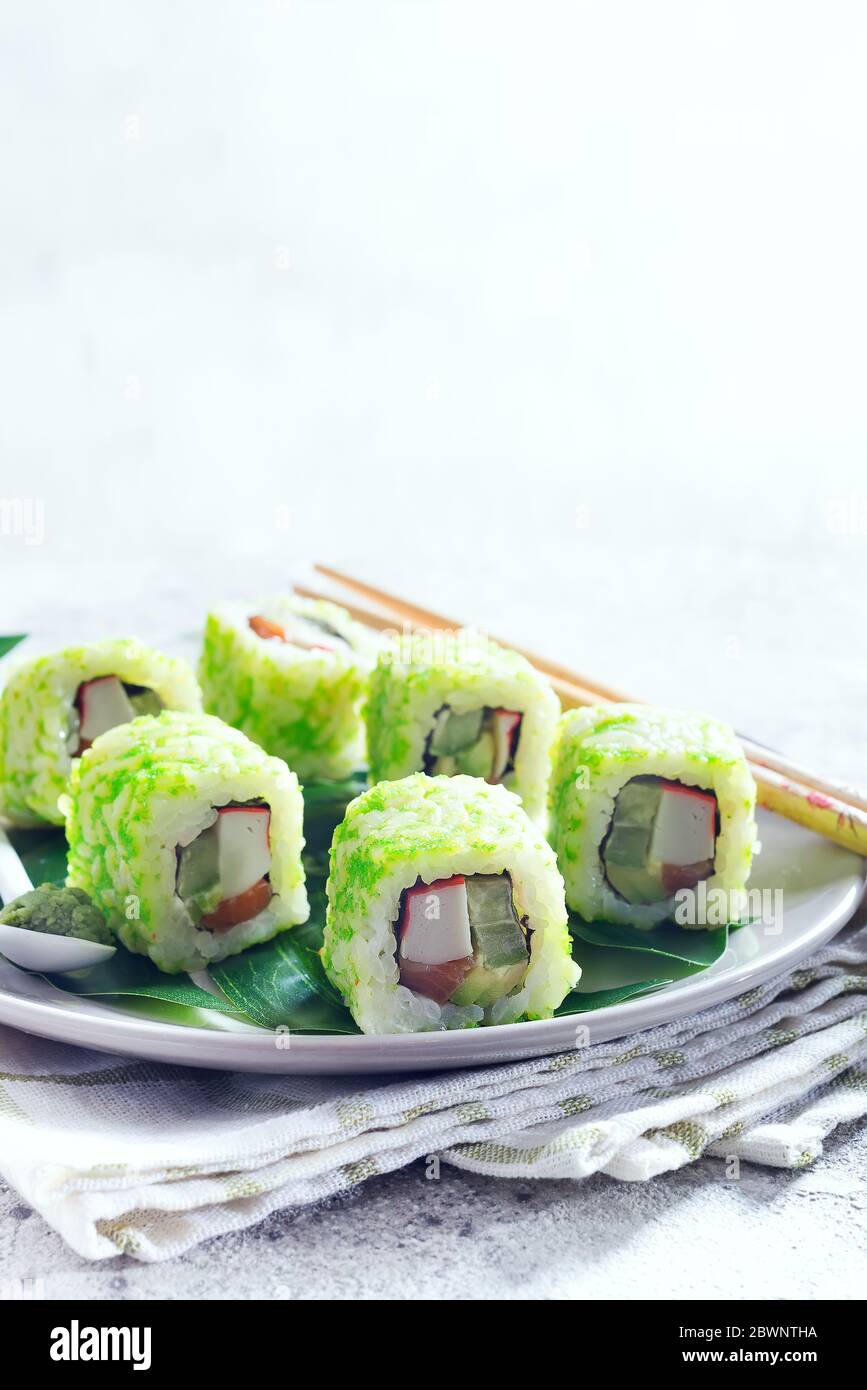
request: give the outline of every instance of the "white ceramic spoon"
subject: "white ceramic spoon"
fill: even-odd
[[[63,973],[78,970],[107,961],[116,953],[116,948],[89,941],[55,935],[0,923],[0,951],[8,960],[22,968],[45,973]],[[1,826],[0,829],[0,896],[5,904],[33,889],[33,885],[21,861]]]

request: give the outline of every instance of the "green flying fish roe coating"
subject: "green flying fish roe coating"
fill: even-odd
[[[634,905],[615,893],[608,882],[601,853],[620,789],[633,778],[652,776],[711,791],[717,799],[719,827],[715,843],[713,875],[706,880],[707,892],[717,888],[736,895],[744,889],[757,845],[755,815],[756,787],[742,749],[730,726],[700,714],[629,704],[608,704],[568,711],[561,719],[554,746],[550,798],[550,835],[564,879],[568,906],[586,919],[624,923],[647,929],[672,916],[672,901]]]
[[[69,853],[67,883],[88,893],[122,942],[131,950],[149,956],[159,968],[171,973],[195,970],[271,937],[307,919],[309,911],[301,859],[303,804],[297,778],[281,760],[269,756],[238,731],[209,715],[166,712],[156,717],[144,716],[101,735],[73,766],[69,796],[63,797]],[[262,801],[270,807],[270,881],[274,896],[259,915],[228,930],[211,931],[196,925],[176,891],[177,846],[188,843],[214,822],[217,806]]]
[[[12,671],[0,697],[0,812],[15,824],[30,825],[43,821],[63,824],[57,801],[68,785],[71,768],[78,759],[69,751],[77,690],[83,683],[111,674],[126,684],[151,688],[166,708],[197,712],[201,707],[200,690],[192,671],[185,661],[166,656],[133,639],[116,639],[78,646],[25,661]]]
[[[504,785],[519,796],[528,815],[540,823],[544,818],[550,762],[550,748],[561,706],[548,681],[522,656],[471,629],[450,632],[404,634],[382,649],[371,677],[366,716],[371,781],[394,780],[425,768],[425,755],[436,714],[446,705],[457,715],[484,708],[514,711],[522,715],[513,769],[503,779]]]
[[[511,791],[464,775],[431,777],[417,773],[396,782],[380,782],[351,802],[332,842],[323,962],[364,1033],[400,1033],[549,1017],[577,982],[581,971],[572,959],[562,881],[552,849]],[[400,984],[395,932],[402,892],[420,879],[426,884],[455,875],[506,873],[511,876],[515,911],[526,918],[531,932],[529,965],[520,989],[485,1010],[477,1006],[440,1005]]]
[[[364,763],[364,747],[361,708],[379,639],[336,604],[293,597],[276,597],[256,605],[222,604],[208,614],[199,669],[205,708],[245,733],[269,753],[282,758],[304,779],[343,779]],[[295,621],[321,626],[324,649],[309,649],[278,638],[265,639],[250,627],[250,619],[259,616],[286,629],[288,636]],[[309,627],[307,637],[316,641],[316,627]]]

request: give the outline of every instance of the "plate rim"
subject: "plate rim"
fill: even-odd
[[[48,1000],[21,998],[0,990],[0,1022],[57,1042],[178,1066],[288,1074],[389,1072],[406,1073],[488,1065],[569,1051],[576,1045],[575,1029],[592,1019],[593,1043],[606,1042],[668,1023],[726,1000],[783,973],[828,942],[855,915],[867,889],[867,862],[863,861],[860,876],[853,873],[839,900],[806,932],[787,942],[783,936],[777,948],[758,961],[735,964],[715,975],[702,972],[642,996],[587,1013],[542,1020],[489,1026],[482,1029],[390,1035],[289,1034],[290,1044],[277,1046],[275,1032],[262,1030],[262,1034],[193,1029],[180,1024],[117,1014],[87,1014],[85,996],[74,996],[84,1008],[62,1008]]]

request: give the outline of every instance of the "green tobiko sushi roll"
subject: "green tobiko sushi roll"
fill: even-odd
[[[222,604],[208,614],[199,669],[205,708],[244,732],[269,753],[284,759],[302,779],[341,779],[357,769],[365,760],[361,705],[379,641],[371,631],[355,622],[343,608],[327,602],[282,596],[250,605]]]
[[[309,911],[301,859],[303,806],[297,779],[281,760],[269,756],[237,730],[208,715],[167,712],[157,717],[142,717],[102,735],[73,767],[69,796],[62,798],[69,844],[68,885],[85,890],[105,916],[110,927],[130,950],[149,956],[159,968],[170,973],[195,970],[272,937],[307,919]]]
[[[332,842],[323,961],[330,978],[340,991],[360,1028],[367,1033],[402,1033],[549,1017],[577,982],[581,971],[571,957],[563,884],[552,849],[511,792],[464,775],[430,777],[416,774],[395,782],[381,782],[351,802]]]
[[[13,670],[0,697],[0,812],[15,824],[26,825],[42,822],[64,823],[57,801],[68,785],[71,768],[94,740],[109,729],[145,714],[156,714],[164,708],[192,711],[202,708],[198,683],[186,662],[168,657],[132,639],[117,639],[78,646],[28,660]]]
[[[551,792],[551,837],[565,881],[568,906],[585,918],[649,928],[670,917],[686,926],[718,925],[678,910],[683,894],[700,889],[706,901],[712,890],[722,890],[736,918],[756,847],[755,784],[737,737],[726,724],[700,715],[636,705],[614,704],[569,711],[561,720],[555,745]]]
[[[519,795],[526,812],[536,821],[544,819],[551,744],[561,707],[548,681],[522,656],[467,628],[454,632],[404,634],[382,649],[371,679],[366,714],[371,781],[394,780],[420,770],[432,776],[464,774],[505,786]]]

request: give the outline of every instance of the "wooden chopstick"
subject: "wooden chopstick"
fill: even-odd
[[[466,625],[376,588],[331,567],[316,564],[314,568],[319,573],[391,610],[407,622],[434,629],[456,629]],[[563,679],[594,693],[594,700],[620,703],[629,702],[630,697],[613,689],[591,681],[527,649],[519,647],[506,639],[498,637],[491,633],[490,637],[500,644],[520,653],[538,669],[551,676]]]
[[[363,625],[372,627],[379,631],[394,631],[395,618],[376,614],[367,609],[357,607],[341,598],[339,603],[350,615],[354,619]],[[336,601],[328,595],[319,591],[300,584],[293,584],[293,591],[305,599]]]
[[[862,855],[867,855],[867,799],[857,790],[828,780],[746,739],[740,739],[756,780],[759,804]],[[391,620],[361,607],[348,608],[356,619],[382,630],[394,625],[395,618],[411,626],[437,630],[463,626],[447,617],[400,598],[328,566],[316,565],[316,570],[333,581],[372,600],[392,614]],[[635,702],[609,688],[591,682],[560,665],[498,638],[493,638],[525,656],[532,664],[549,676],[565,707],[577,707],[589,704]],[[321,599],[329,596],[296,585],[297,592]]]
[[[394,631],[396,622],[401,621],[410,629],[416,631],[437,631],[452,630],[443,624],[410,619],[396,613],[389,617],[344,601],[342,597],[338,600],[332,595],[305,585],[295,584],[292,589],[300,596],[316,600],[338,601],[355,620],[379,631]],[[595,691],[557,677],[551,677],[551,684],[560,696],[562,705],[567,708],[608,702]]]
[[[867,813],[859,807],[815,791],[810,785],[792,781],[769,768],[749,762],[757,788],[757,800],[760,805],[862,856],[867,856]]]
[[[856,787],[825,778],[809,769],[739,734],[739,739],[750,761],[775,772],[782,778],[805,785],[817,792],[867,811],[867,794]],[[573,705],[601,702],[630,703],[646,703],[641,699],[615,690],[574,672],[555,662],[491,634],[494,640],[521,653],[538,669],[547,674],[563,700],[574,695]],[[390,594],[331,567],[315,565],[317,571],[391,609],[403,619],[437,629],[456,628],[464,626],[442,615]]]
[[[822,794],[867,812],[867,794],[856,786],[826,778],[810,769],[742,736],[737,735],[751,762],[788,780],[808,786],[817,794]]]
[[[793,762],[739,734],[738,738],[750,763],[785,781],[802,785],[818,796],[823,795],[844,805],[853,807],[867,812],[867,796],[858,789],[820,776],[802,765]],[[586,705],[586,688],[552,676],[552,684],[565,704],[572,695],[571,705]],[[605,699],[596,695],[594,702],[606,703]],[[645,703],[644,701],[632,699],[628,703]]]

